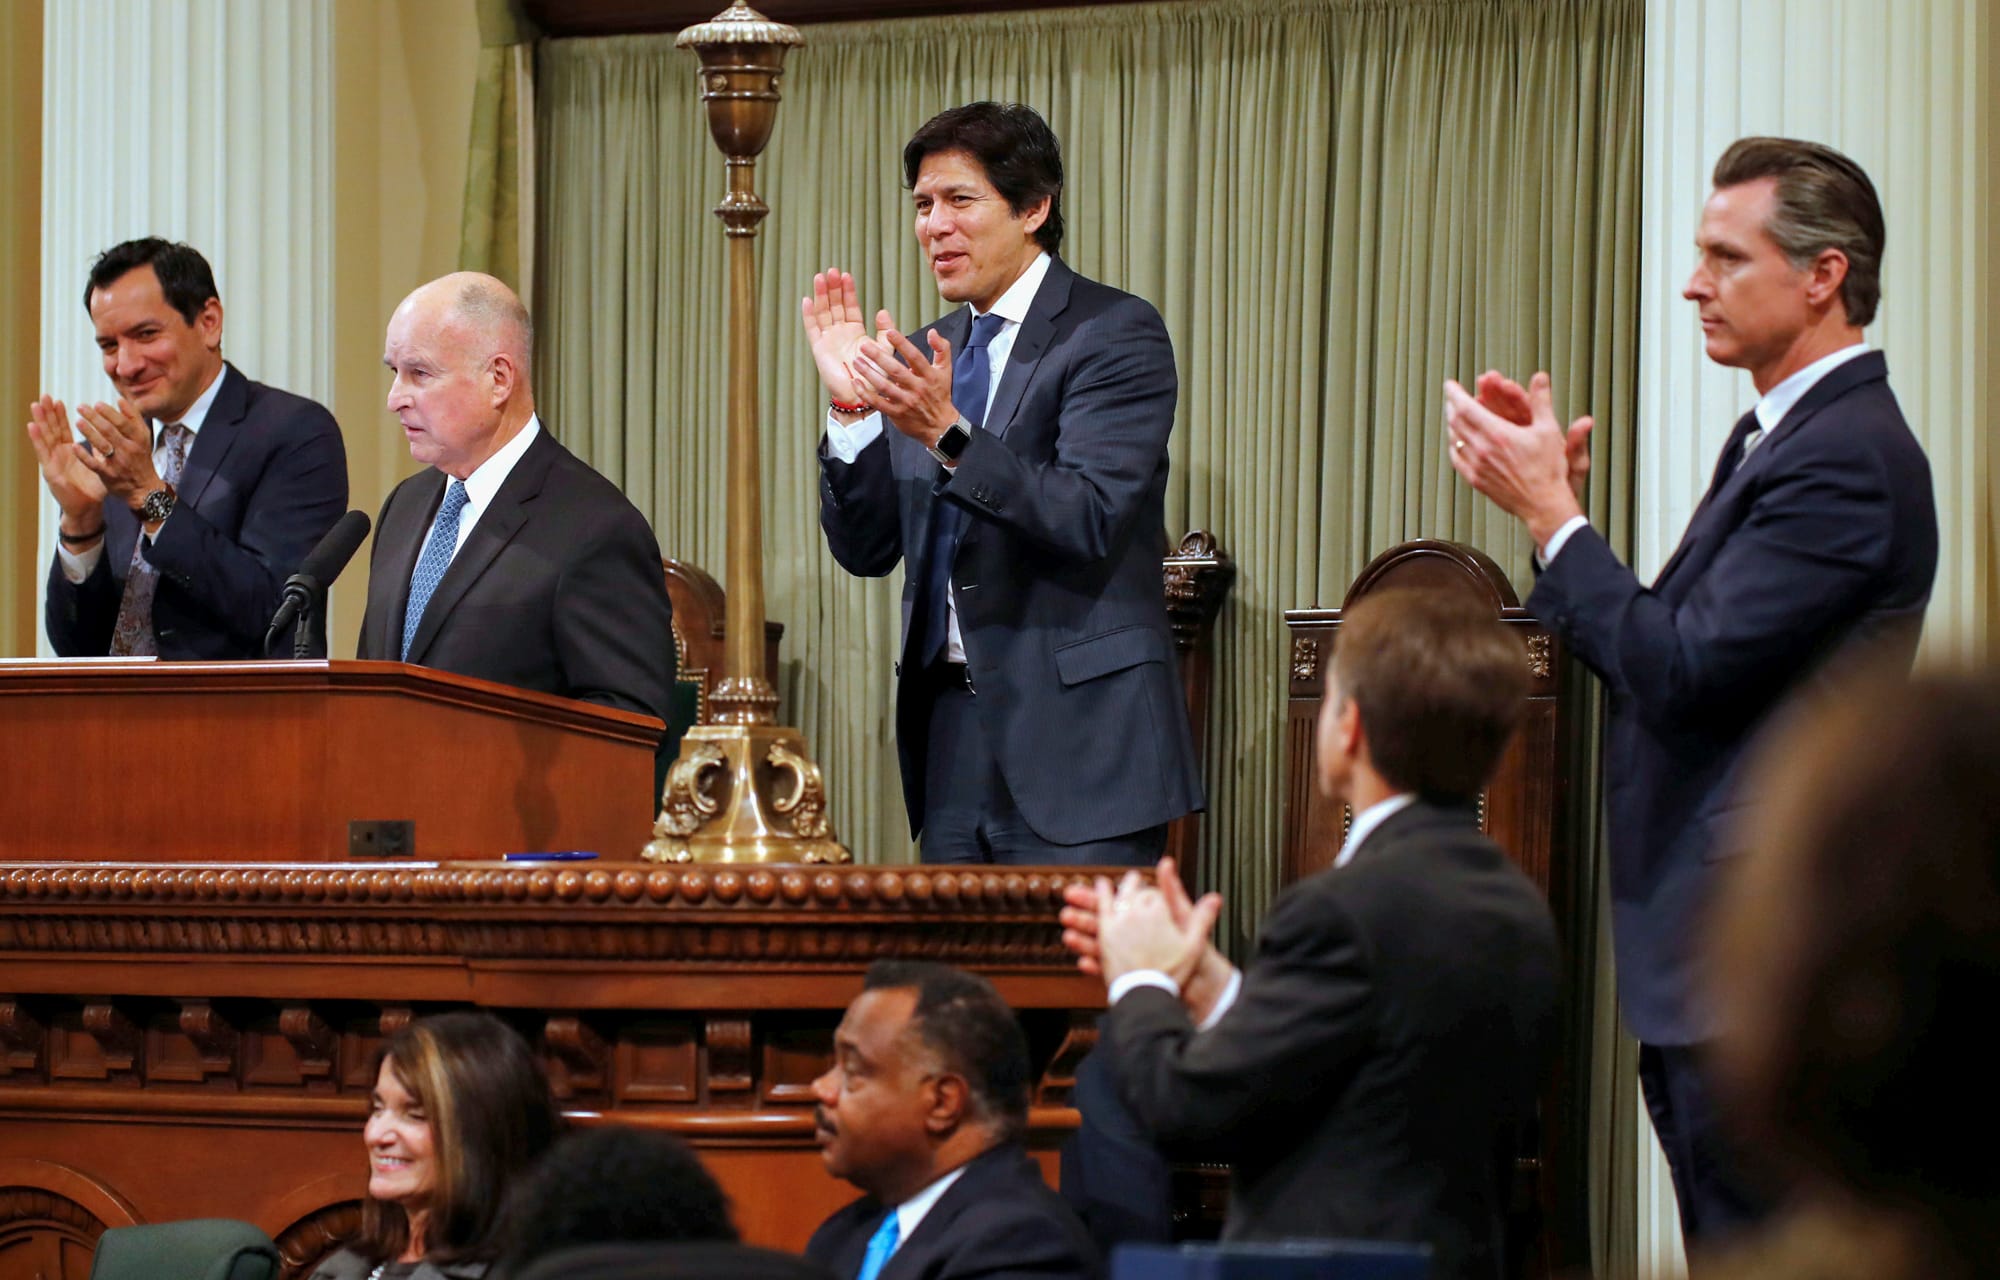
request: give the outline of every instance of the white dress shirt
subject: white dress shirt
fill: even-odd
[[[540,431],[538,415],[532,415],[522,429],[464,480],[468,500],[460,512],[453,556],[463,547],[468,536],[508,476]],[[435,529],[435,518],[431,531],[426,534],[424,546],[419,548],[418,563]]]
[[[895,1208],[898,1221],[898,1234],[896,1242],[889,1252],[890,1257],[906,1242],[942,1196],[963,1174],[966,1166],[962,1165],[941,1176]]]
[[[1051,258],[1043,251],[995,303],[990,312],[1004,321],[987,346],[989,373],[986,404],[981,408],[981,422],[986,422],[1019,329],[1049,269]],[[850,464],[885,429],[881,413],[875,411],[847,425],[837,421],[829,409],[825,428],[828,450],[839,461]],[[962,664],[966,659],[959,625],[954,593],[948,600],[945,661]],[[984,313],[967,305],[975,320]]]
[[[1745,459],[1768,432],[1776,427],[1806,393],[1835,368],[1866,353],[1870,348],[1863,342],[1840,349],[1797,371],[1766,392],[1753,408],[1759,426],[1744,440],[1743,455]],[[1555,557],[1577,529],[1588,523],[1586,516],[1578,515],[1566,521],[1537,553],[1544,568]]]
[[[1346,867],[1363,842],[1388,818],[1408,807],[1416,799],[1412,793],[1400,793],[1372,805],[1354,818],[1342,847],[1333,863],[1334,868]],[[1180,994],[1179,984],[1166,973],[1155,970],[1138,970],[1123,975],[1112,983],[1107,993],[1107,1004],[1115,1004],[1125,993],[1142,986],[1152,986],[1166,991],[1178,998]],[[1242,972],[1234,971],[1224,990],[1210,1011],[1197,1026],[1197,1031],[1206,1031],[1218,1023],[1238,998],[1242,983]]]
[[[82,584],[94,570],[104,551],[104,541],[100,538],[97,543],[82,553],[71,553],[59,540],[57,550],[65,580],[73,584]],[[180,420],[180,424],[188,433],[186,452],[191,454],[194,442],[228,372],[226,365],[210,383]],[[155,445],[152,456],[156,471],[164,472],[169,458],[169,449],[157,424],[152,424],[155,428]],[[150,542],[157,537],[157,530],[147,534],[142,525],[141,535]]]

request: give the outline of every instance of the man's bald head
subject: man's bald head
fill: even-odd
[[[453,335],[466,343],[473,359],[480,360],[495,354],[507,355],[521,369],[524,386],[532,363],[534,335],[532,317],[515,292],[500,279],[480,272],[455,272],[422,285],[407,296],[397,313],[412,310],[423,316],[429,328],[455,331]]]
[[[384,358],[394,377],[387,404],[404,428],[414,457],[462,480],[516,434],[535,412],[529,372],[533,345],[533,322],[517,295],[504,282],[483,273],[459,272],[436,279],[411,292],[397,308],[389,323]]]

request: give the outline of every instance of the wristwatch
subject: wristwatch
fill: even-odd
[[[142,524],[154,524],[164,521],[176,507],[177,495],[171,484],[163,483],[162,487],[153,491],[147,495],[137,513]]]
[[[945,465],[955,464],[962,455],[971,438],[971,426],[963,416],[947,428],[936,442],[928,447],[929,451],[938,462]]]

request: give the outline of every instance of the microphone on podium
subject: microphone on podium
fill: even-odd
[[[371,524],[369,516],[360,510],[351,510],[341,517],[306,557],[298,571],[286,580],[282,601],[271,622],[264,645],[267,656],[283,629],[296,621],[293,658],[309,658],[312,638],[310,624],[332,582],[346,566],[368,534]]]

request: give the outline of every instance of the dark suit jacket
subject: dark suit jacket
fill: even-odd
[[[657,541],[643,515],[609,482],[559,444],[544,424],[461,546],[426,607],[408,657],[412,663],[667,719],[676,662],[671,613]],[[381,510],[372,551],[367,605],[357,657],[398,661],[410,579],[449,478],[429,468],[395,487]]]
[[[282,597],[283,584],[347,508],[348,482],[343,440],[333,416],[316,402],[252,381],[226,364],[219,390],[187,456],[176,490],[179,502],[145,555],[159,572],[152,613],[160,658],[221,660],[263,657],[263,638]],[[51,562],[44,618],[52,646],[62,656],[100,656],[108,654],[128,570],[142,527],[123,501],[113,498],[104,503],[106,533],[101,560],[83,584],[69,584],[57,556]]]
[[[1035,1161],[1017,1144],[1003,1143],[967,1163],[960,1178],[949,1188],[889,1259],[878,1280],[955,1280],[962,1277],[1002,1280],[1012,1277],[1086,1278],[1100,1275],[1100,1262],[1088,1233],[1056,1192],[1047,1186]],[[889,1209],[872,1196],[859,1199],[834,1214],[813,1233],[804,1254],[845,1280],[857,1274],[868,1242]]]
[[[654,1241],[598,1244],[567,1249],[537,1259],[507,1280],[852,1280],[852,1276],[838,1277],[811,1261],[770,1250],[735,1243]]]
[[[1020,811],[1038,836],[1063,845],[1110,838],[1164,823],[1205,804],[1163,597],[1164,499],[1177,384],[1170,342],[1156,310],[1142,300],[1079,276],[1055,259],[1018,331],[984,427],[975,431],[954,472],[946,473],[922,445],[889,426],[849,465],[822,451],[821,521],[835,559],[853,574],[878,577],[906,564],[897,730],[899,760],[913,835],[924,812],[925,702],[911,687],[920,674],[907,653],[932,514],[939,502],[958,503],[970,516],[954,560],[953,583],[978,722]],[[971,334],[971,311],[962,308],[933,325],[960,352]]]
[[[1197,1033],[1178,998],[1147,987],[1126,993],[1105,1016],[1104,1043],[1123,1098],[1167,1153],[1234,1165],[1225,1240],[1333,1238],[1431,1243],[1437,1277],[1499,1277],[1504,1259],[1502,1225],[1508,1180],[1553,1050],[1559,966],[1553,920],[1538,891],[1477,828],[1471,812],[1418,802],[1382,822],[1344,867],[1318,872],[1280,895],[1268,915],[1236,1002],[1213,1028]]]
[[[1881,643],[1905,664],[1913,653],[1935,574],[1938,537],[1929,466],[1888,385],[1885,358],[1872,351],[1836,368],[1810,389],[1751,455],[1704,498],[1675,553],[1648,590],[1590,529],[1579,530],[1542,573],[1527,603],[1608,684],[1612,702],[1605,759],[1617,976],[1626,1025],[1641,1041],[1668,1045],[1698,1043],[1713,1034],[1708,1015],[1694,1000],[1702,911],[1738,798],[1734,784],[1748,745],[1787,697],[1844,652]]]

